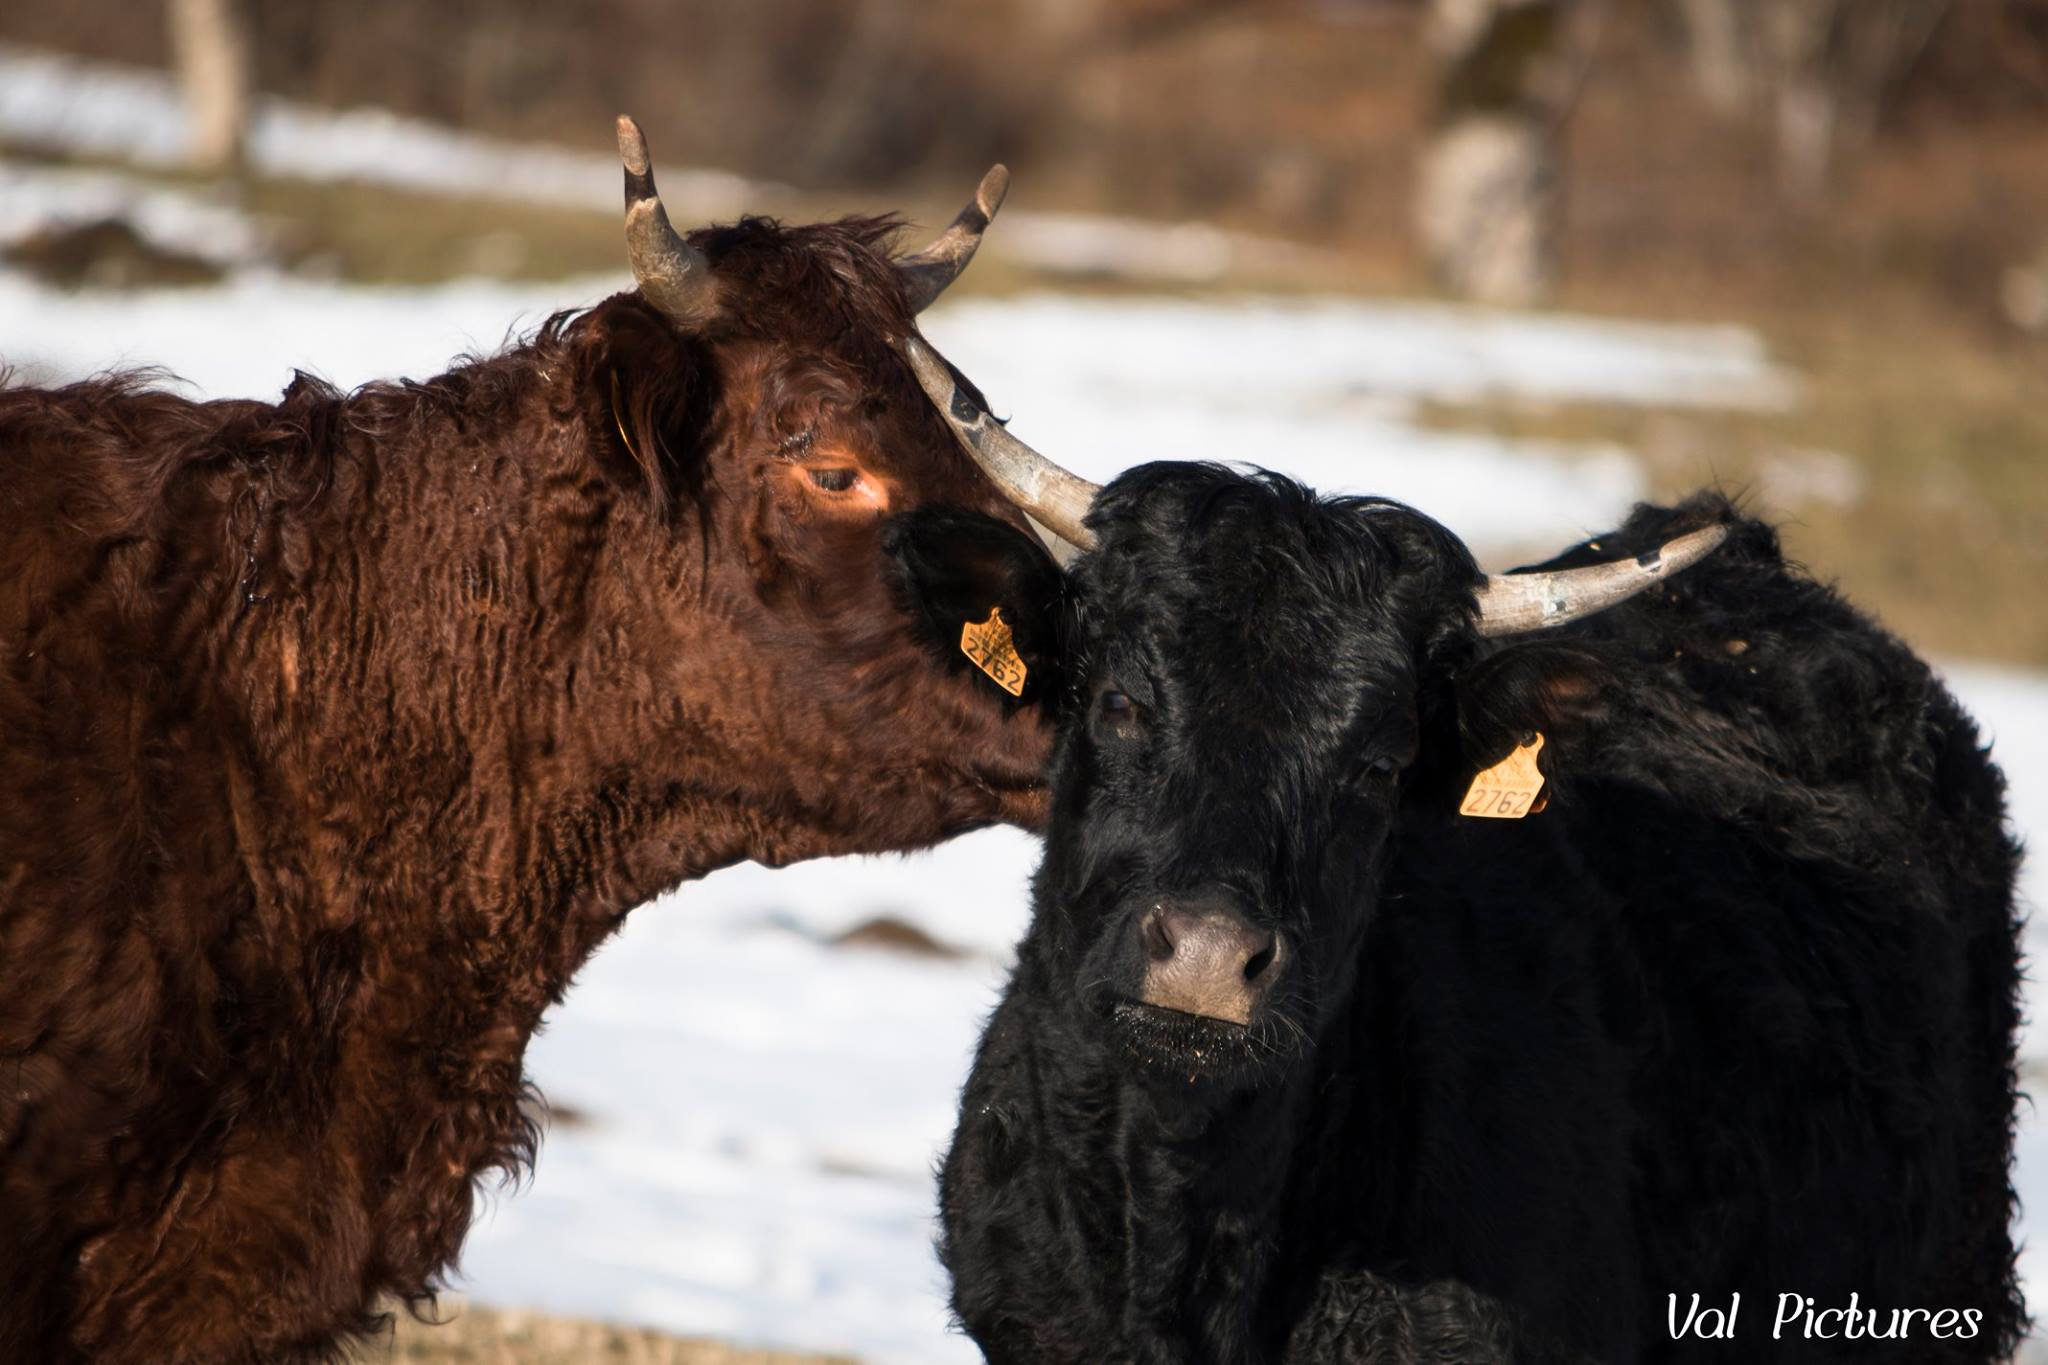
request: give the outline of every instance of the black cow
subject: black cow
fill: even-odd
[[[1082,524],[1041,502],[1039,519],[1094,547],[1063,580],[1006,603],[1062,711],[1047,848],[1017,969],[982,1041],[942,1179],[943,1253],[961,1320],[993,1361],[1997,1360],[2025,1326],[2008,1233],[2016,1007],[2015,847],[2002,828],[2002,780],[1955,701],[1909,649],[1782,559],[1775,534],[1714,495],[1636,514],[1543,569],[1645,565],[1677,534],[1720,523],[1728,541],[1699,567],[1553,632],[1500,634],[1499,604],[1534,583],[1514,632],[1538,623],[1575,575],[1482,576],[1454,536],[1417,512],[1382,500],[1319,498],[1290,480],[1196,465],[1146,465],[1101,490]],[[1544,805],[1518,820],[1461,816],[1476,776],[1539,736]],[[1012,443],[926,365],[921,372],[978,458]]]

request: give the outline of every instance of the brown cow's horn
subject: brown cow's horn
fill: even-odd
[[[1694,564],[1720,545],[1728,533],[1725,525],[1711,525],[1680,536],[1649,553],[1627,560],[1580,568],[1545,572],[1488,576],[1478,588],[1478,633],[1483,636],[1506,636],[1552,627],[1603,610]]]
[[[957,383],[945,363],[914,335],[904,343],[905,354],[923,389],[950,426],[963,447],[1009,500],[1057,535],[1085,551],[1094,545],[1094,537],[1082,522],[1100,486],[1085,481],[1030,448],[984,411]]]
[[[1006,196],[1010,173],[999,163],[986,172],[973,197],[944,232],[924,249],[898,259],[895,264],[904,281],[906,299],[913,314],[921,312],[938,298],[972,260],[984,232]]]
[[[717,287],[706,256],[686,242],[672,227],[657,191],[644,135],[634,119],[621,114],[617,121],[618,146],[624,167],[625,229],[630,264],[644,298],[679,326],[696,327],[709,320],[717,311]]]

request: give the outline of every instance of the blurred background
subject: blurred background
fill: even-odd
[[[1997,741],[2022,831],[2048,828],[2048,357],[2048,0],[452,0],[77,0],[0,8],[0,362],[20,384],[151,364],[200,396],[275,395],[298,365],[342,383],[438,372],[458,351],[495,348],[548,313],[625,287],[612,115],[642,120],[676,221],[898,210],[926,233],[944,223],[991,161],[1010,165],[1015,187],[975,266],[928,318],[928,332],[1038,444],[1095,478],[1147,457],[1245,458],[1319,483],[1406,497],[1465,535],[1491,564],[1535,556],[1612,523],[1634,501],[1717,482],[1782,524],[1791,551],[1938,661]],[[929,1252],[930,1164],[950,1128],[954,1089],[1023,921],[1030,841],[995,831],[919,858],[724,872],[634,916],[533,1051],[533,1071],[559,1107],[532,1189],[503,1195],[467,1255],[469,1310],[453,1326],[400,1331],[403,1358],[740,1360],[645,1330],[891,1360],[972,1359],[946,1326],[941,1275]],[[2048,1177],[2029,1115],[2021,1186]]]

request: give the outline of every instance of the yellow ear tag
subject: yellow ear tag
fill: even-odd
[[[1475,777],[1460,807],[1460,815],[1482,818],[1518,819],[1542,809],[1545,803],[1540,797],[1545,780],[1538,766],[1537,757],[1544,743],[1544,736],[1539,732],[1501,761]]]
[[[988,619],[982,622],[968,622],[963,625],[960,642],[961,651],[996,683],[1014,696],[1020,696],[1027,676],[1026,667],[1015,647],[1010,626],[1002,618],[998,607],[992,607]]]

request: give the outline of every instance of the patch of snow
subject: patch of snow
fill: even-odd
[[[0,362],[55,378],[75,378],[111,369],[162,365],[192,396],[275,398],[300,368],[348,388],[379,378],[424,378],[442,372],[459,353],[495,351],[560,308],[586,305],[631,284],[629,276],[538,285],[475,279],[424,288],[345,286],[253,272],[237,273],[219,286],[115,293],[60,292],[17,274],[0,271]]]
[[[1849,456],[1830,450],[1779,450],[1762,457],[1755,472],[1755,492],[1766,507],[1778,512],[1789,512],[1814,503],[1844,508],[1855,506],[1862,499],[1867,482],[1863,468]]]
[[[247,146],[251,165],[266,174],[306,179],[372,182],[429,191],[525,200],[616,213],[621,207],[621,169],[615,156],[491,138],[373,108],[333,111],[271,96],[255,100]],[[173,82],[165,73],[0,44],[0,137],[30,145],[157,166],[174,166],[184,162],[188,140],[186,111]],[[726,172],[658,163],[663,194],[673,205],[705,218],[731,218],[780,189]]]
[[[2016,1139],[2015,1184],[2022,1205],[2016,1227],[2021,1277],[2033,1315],[2048,1320],[2048,1116],[2040,1105],[2048,1084],[2048,983],[2038,968],[2048,955],[2048,853],[2048,679],[2039,674],[1994,666],[1953,664],[1943,669],[1954,691],[1976,717],[1993,756],[2008,777],[2010,828],[2032,847],[2022,870],[2020,901],[2029,916],[2025,938],[2029,966],[2023,996],[2025,1012],[2020,1049],[2023,1093]],[[2037,1337],[2017,1358],[2032,1362],[2048,1362],[2048,1343]]]
[[[473,1298],[796,1347],[854,1351],[872,1361],[974,1361],[972,1346],[947,1330],[944,1277],[933,1255],[933,1169],[952,1128],[957,1092],[1013,942],[1021,934],[1036,841],[1008,830],[982,832],[915,858],[836,859],[779,870],[731,868],[633,913],[625,931],[597,955],[529,1053],[529,1069],[547,1094],[593,1121],[550,1132],[531,1188],[497,1203],[470,1238],[461,1288]],[[788,924],[834,930],[880,910],[902,917],[941,939],[980,946],[984,955],[961,963],[828,948]]]
[[[0,243],[13,242],[49,227],[80,226],[111,219],[127,222],[141,237],[159,247],[229,268],[261,261],[267,253],[264,234],[257,223],[241,210],[195,193],[159,186],[120,173],[37,166],[0,159]]]
[[[1233,232],[1202,222],[1169,223],[1105,215],[1012,210],[1003,215],[986,248],[1005,259],[1044,273],[1075,278],[1097,277],[1184,285],[1213,283],[1246,268],[1311,267],[1321,254],[1292,242]]]
[[[1773,410],[1793,405],[1800,393],[1796,378],[1772,362],[1761,336],[1743,327],[1650,323],[1395,300],[1248,298],[1235,302],[1154,298],[1092,298],[1044,294],[1015,299],[950,301],[927,315],[932,341],[978,380],[998,366],[1017,378],[1052,374],[1119,399],[1163,388],[1201,394],[1212,407],[1270,411],[1276,403],[1329,405],[1391,399],[1467,403],[1498,399]],[[1020,396],[996,389],[990,400],[1030,415]]]

